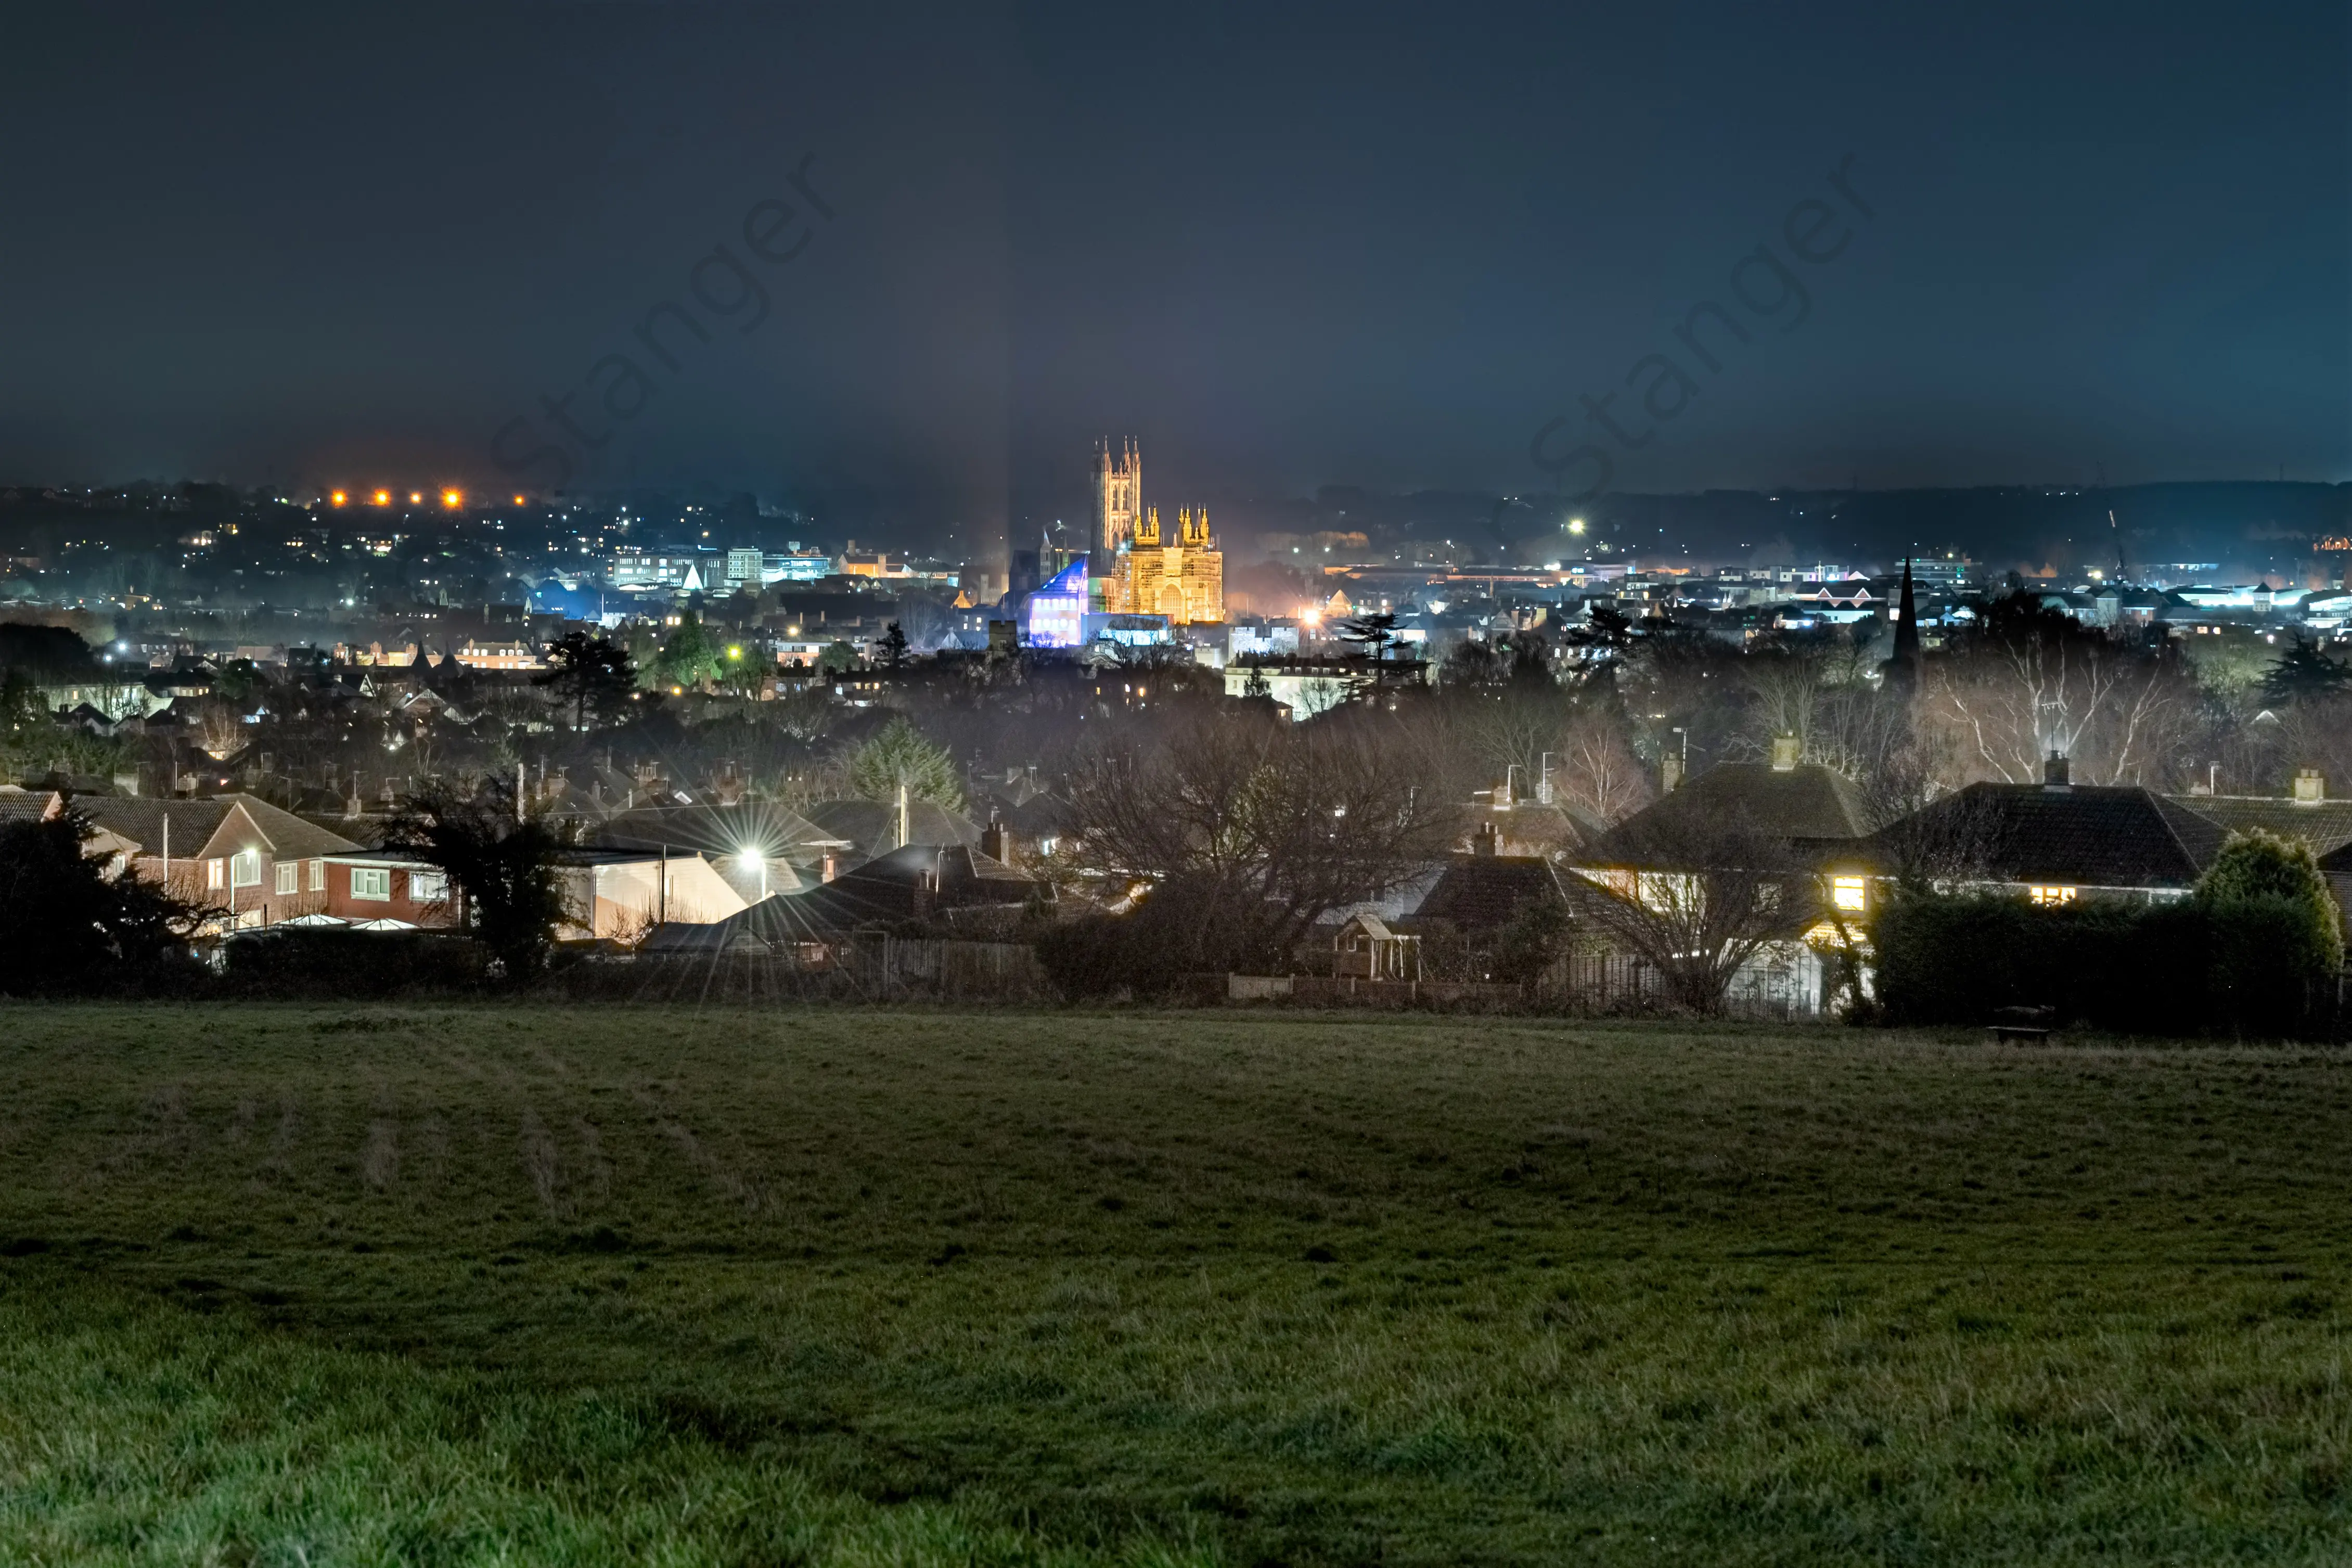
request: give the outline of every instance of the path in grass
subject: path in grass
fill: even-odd
[[[1230,1561],[2342,1561],[2351,1551],[2352,1063],[2334,1052],[2183,1047],[2007,1049],[1930,1038],[1225,1014],[1160,1016],[513,1009],[7,1009],[0,1022],[0,1309],[18,1314],[0,1374],[0,1503],[52,1533],[171,1528],[248,1551],[282,1517],[367,1542],[367,1498],[470,1497],[468,1535],[418,1505],[386,1503],[415,1551],[625,1561],[638,1540],[704,1530],[693,1561],[1010,1559],[1181,1551]],[[167,1468],[63,1465],[30,1434],[63,1428],[98,1453],[115,1406],[151,1451],[236,1449],[256,1476],[287,1436],[272,1379],[306,1388],[321,1452],[384,1434],[351,1488],[271,1515],[265,1489],[175,1490]],[[191,1440],[153,1392],[210,1356],[243,1367],[214,1435]],[[30,1421],[47,1356],[100,1391]]]

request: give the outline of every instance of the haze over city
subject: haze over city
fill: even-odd
[[[2233,15],[2131,8],[1353,8],[1344,21],[1257,7],[886,7],[827,13],[699,7],[553,6],[420,14],[390,31],[354,13],[47,10],[9,23],[13,57],[50,61],[0,105],[14,163],[8,235],[10,374],[0,397],[0,479],[32,485],[169,479],[556,489],[553,463],[502,470],[492,437],[525,415],[569,450],[571,489],[696,482],[862,508],[927,550],[975,549],[1010,525],[1073,513],[1097,436],[1136,437],[1175,488],[1228,506],[1311,495],[1322,485],[1518,495],[1587,483],[1536,466],[1532,438],[1585,395],[1638,401],[1628,368],[1666,350],[1692,305],[1731,300],[1733,268],[1765,244],[1799,272],[1809,300],[1734,346],[1683,414],[1636,451],[1615,445],[1614,490],[1909,488],[2351,478],[2342,10],[2315,4]],[[1842,165],[1871,210],[1827,264],[1789,256],[1782,219]],[[813,243],[787,265],[751,257],[740,231],[760,201],[799,202]],[[693,268],[724,249],[769,298],[764,319],[694,305]],[[709,341],[671,322],[672,370],[634,336],[663,301],[692,310]],[[632,418],[601,409],[631,353],[655,385]],[[561,435],[541,404],[577,387],[598,446]],[[745,288],[722,262],[699,280],[721,302]],[[834,216],[815,217],[790,184],[801,167]]]

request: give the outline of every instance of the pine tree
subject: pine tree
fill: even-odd
[[[949,752],[926,739],[905,717],[898,717],[849,753],[846,764],[851,787],[863,799],[895,803],[898,788],[904,784],[910,799],[928,801],[950,810],[961,811],[965,804],[961,781]]]

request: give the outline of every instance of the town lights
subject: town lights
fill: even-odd
[[[391,505],[392,496],[388,490],[379,489],[373,494],[373,503],[380,507],[385,507]]]
[[[335,507],[341,507],[347,504],[348,498],[345,491],[338,489],[331,493],[331,504]]]
[[[412,491],[409,498],[410,504],[415,505],[422,504],[424,500],[423,493]]]
[[[457,510],[462,503],[462,492],[454,488],[442,492],[441,500],[446,510]]]
[[[1586,524],[1584,520],[1580,517],[1570,520],[1568,526],[1568,531],[1574,535],[1581,535],[1585,531]]]
[[[513,497],[513,504],[517,506],[521,506],[526,504],[524,495],[518,494]]]

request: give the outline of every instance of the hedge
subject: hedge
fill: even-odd
[[[2311,960],[2307,912],[2283,897],[2147,904],[2091,900],[2049,909],[2000,895],[1900,895],[1881,910],[1871,931],[1877,962],[1876,1012],[1889,1024],[1981,1025],[2003,1007],[2052,1006],[2060,1023],[2129,1033],[2180,1036],[2205,1032],[2268,1037],[2331,1033],[2336,1020],[2335,976]]]

